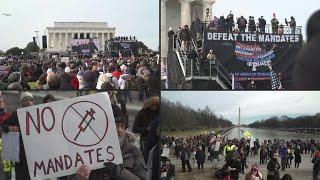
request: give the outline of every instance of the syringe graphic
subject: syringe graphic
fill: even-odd
[[[94,113],[96,113],[91,107],[90,111],[86,110],[86,113],[79,125],[78,124],[79,131],[74,139],[75,142],[76,140],[80,134],[80,133],[85,131],[88,127],[93,119],[94,120],[96,119],[93,116]],[[86,120],[89,114],[90,117],[88,118],[90,118],[88,122]],[[85,127],[83,127],[84,123],[86,123]]]

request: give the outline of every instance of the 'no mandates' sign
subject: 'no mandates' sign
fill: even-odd
[[[108,93],[99,93],[93,95],[83,96],[75,98],[44,104],[18,109],[18,116],[30,175],[31,179],[36,179],[51,178],[74,174],[82,164],[88,164],[91,170],[102,168],[104,162],[112,162],[120,165],[123,161],[119,143],[113,114]]]

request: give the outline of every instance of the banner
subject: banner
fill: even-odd
[[[76,173],[76,172],[82,164],[88,165],[91,170],[102,168],[104,167],[103,163],[108,162],[112,162],[120,165],[123,161],[118,139],[113,113],[108,93],[99,93],[96,94],[69,99],[23,108],[17,110],[21,133],[23,140],[29,172],[31,179],[42,179],[59,177]]]
[[[236,80],[241,81],[250,79],[251,80],[270,80],[271,76],[270,69],[272,68],[277,75],[281,74],[282,79],[290,81],[294,63],[294,58],[302,47],[302,35],[298,34],[286,34],[282,35],[272,34],[259,34],[247,33],[243,34],[231,33],[220,33],[208,31],[205,34],[204,46],[206,54],[208,54],[211,48],[213,50],[217,58],[222,64],[228,72],[234,74]]]
[[[98,52],[102,50],[99,43],[98,39],[73,39],[72,42],[72,51],[77,53],[78,54],[92,54],[96,52]]]

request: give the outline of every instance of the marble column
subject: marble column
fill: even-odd
[[[55,38],[56,34],[57,33],[50,33],[51,35],[51,44],[49,46],[51,47],[48,47],[52,50],[55,49],[56,37]]]
[[[65,33],[65,37],[64,41],[65,39],[63,48],[66,52],[67,49],[68,43],[68,33]]]
[[[105,43],[106,45],[105,40],[105,33],[102,33],[102,44],[101,47],[103,52],[105,48]]]
[[[203,3],[203,20],[206,21],[211,21],[212,19],[212,6],[214,2],[215,4],[215,0],[203,0],[202,5]],[[206,12],[208,8],[209,10],[209,15],[208,17],[210,18],[207,18],[207,14]]]
[[[181,27],[184,27],[184,25],[188,25],[190,29],[191,23],[191,10],[190,3],[194,1],[195,0],[180,0],[181,6]]]
[[[161,53],[161,58],[164,59],[167,57],[167,48],[168,50],[167,44],[168,46],[167,40],[168,42],[167,33],[168,31],[166,19],[167,17],[167,1],[169,0],[161,0],[161,31],[160,29],[161,35],[161,45],[160,49],[161,49],[160,55]],[[164,60],[165,64],[167,63]]]
[[[59,32],[58,35],[59,33],[58,47],[58,51],[61,51],[62,41],[62,33]]]
[[[47,49],[50,49],[51,45],[51,41],[52,37],[51,38],[52,34],[53,33],[48,33],[47,38]]]

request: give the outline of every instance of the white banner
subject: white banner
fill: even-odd
[[[104,162],[112,162],[120,165],[123,161],[118,139],[113,113],[108,93],[105,92],[96,94],[69,99],[18,109],[18,116],[30,175],[31,179],[38,179],[51,178],[74,174],[82,164],[87,164],[91,170],[102,168]]]

